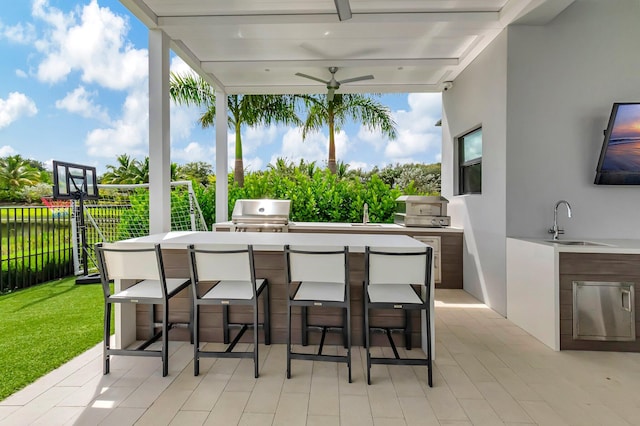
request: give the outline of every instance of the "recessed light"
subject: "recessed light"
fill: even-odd
[[[322,34],[325,36],[326,36],[330,35],[330,31],[326,31]]]

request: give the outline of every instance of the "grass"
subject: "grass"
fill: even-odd
[[[70,277],[0,296],[0,368],[1,372],[0,389],[0,401],[49,372],[102,341],[103,315],[103,301],[102,288],[99,284],[83,285],[75,285],[75,277]]]

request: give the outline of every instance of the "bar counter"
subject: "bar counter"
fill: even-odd
[[[308,247],[349,246],[349,261],[352,313],[352,337],[354,345],[362,345],[364,260],[365,247],[405,248],[426,247],[424,243],[405,235],[296,233],[224,232],[203,232],[183,231],[156,234],[120,241],[119,244],[134,245],[141,243],[157,243],[161,245],[167,277],[189,277],[187,247],[191,244],[252,244],[254,249],[256,277],[269,279],[272,335],[272,343],[285,343],[287,326],[286,313],[286,279],[283,249],[285,245]],[[121,348],[145,337],[149,326],[148,305],[120,305],[116,305],[116,345]],[[201,340],[205,342],[222,342],[221,309],[215,305],[201,308],[200,324]],[[191,305],[191,292],[186,290],[171,300],[170,321],[187,322]],[[309,317],[310,323],[318,322],[338,325],[342,319],[340,309],[323,308],[317,311],[310,310]],[[372,324],[383,325],[399,325],[403,316],[392,311],[372,311]],[[413,315],[413,346],[426,347],[426,333],[421,329],[419,316]],[[232,321],[250,321],[250,310],[235,305],[230,312]],[[293,343],[300,342],[300,321],[299,312],[295,307],[292,313]],[[175,340],[189,340],[187,329],[172,329],[170,339]],[[434,279],[431,280],[431,303],[432,348],[435,341],[433,310]],[[327,336],[327,344],[339,344],[340,335]],[[373,345],[386,343],[383,335],[373,335]],[[310,333],[310,343],[314,344],[320,333]],[[116,289],[125,288],[127,283],[115,282]]]

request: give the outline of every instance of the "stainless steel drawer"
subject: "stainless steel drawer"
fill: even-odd
[[[573,339],[580,340],[625,341],[632,341],[636,339],[635,322],[634,295],[634,283],[622,282],[573,281]]]

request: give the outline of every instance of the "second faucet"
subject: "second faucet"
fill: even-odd
[[[561,204],[565,204],[567,208],[567,214],[568,218],[572,218],[572,212],[571,207],[568,201],[564,200],[560,200],[555,204],[554,211],[554,217],[553,226],[548,232],[553,234],[553,240],[558,240],[559,234],[564,234],[564,230],[559,229],[557,219],[558,209]]]

